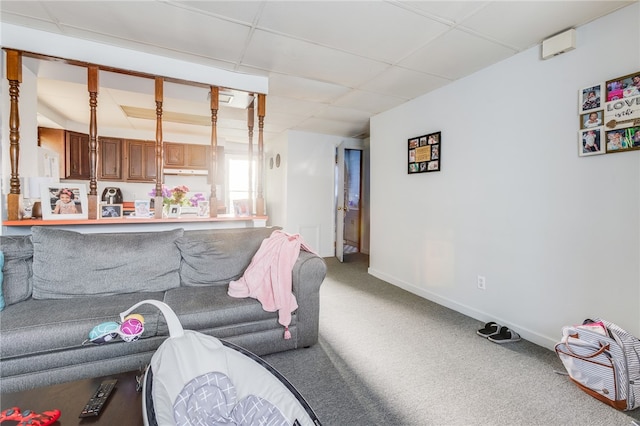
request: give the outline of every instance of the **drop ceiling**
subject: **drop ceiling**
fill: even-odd
[[[363,138],[368,135],[370,117],[457,80],[541,43],[543,39],[570,28],[575,28],[630,4],[635,1],[4,1],[0,2],[0,18],[2,22],[146,52],[240,73],[267,76],[269,81],[265,125],[265,140],[275,137],[290,129],[347,137]],[[86,86],[73,79],[74,71],[56,69],[61,63],[26,62],[38,76],[38,102],[40,123],[85,123],[88,119]],[[152,120],[125,113],[137,109],[155,110],[153,80],[135,79],[125,89],[117,81],[122,76],[101,72],[98,105],[98,126],[145,131],[156,129]],[[206,88],[184,89],[171,86],[165,89],[165,110],[181,117],[164,123],[165,132],[208,134],[207,126],[184,121],[208,119],[209,107]],[[247,111],[223,104],[220,109],[218,137],[235,142],[247,142]]]

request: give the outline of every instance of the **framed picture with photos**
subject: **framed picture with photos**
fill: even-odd
[[[408,139],[408,173],[411,174],[429,172],[440,171],[441,157],[441,132],[436,132]]]

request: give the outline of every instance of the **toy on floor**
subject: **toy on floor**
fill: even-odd
[[[0,412],[0,423],[7,421],[18,421],[17,426],[24,426],[28,425],[33,426],[47,426],[52,424],[58,420],[61,414],[60,410],[49,410],[42,413],[36,413],[30,410],[21,411],[18,407],[13,407]]]

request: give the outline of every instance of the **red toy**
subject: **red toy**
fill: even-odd
[[[13,407],[0,412],[0,423],[7,421],[18,421],[17,426],[24,426],[28,425],[33,426],[47,426],[52,424],[58,420],[61,414],[60,410],[52,410],[46,411],[40,414],[27,410],[22,413],[18,407]]]

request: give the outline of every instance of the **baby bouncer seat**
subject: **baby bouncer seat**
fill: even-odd
[[[198,332],[183,329],[175,313],[167,304],[154,300],[146,300],[136,304],[120,315],[122,320],[142,304],[152,304],[161,311],[167,323],[170,335],[155,352],[146,370],[143,385],[143,420],[145,426],[187,425],[255,425],[292,426],[321,425],[316,415],[301,394],[276,370],[256,355],[238,346]]]

